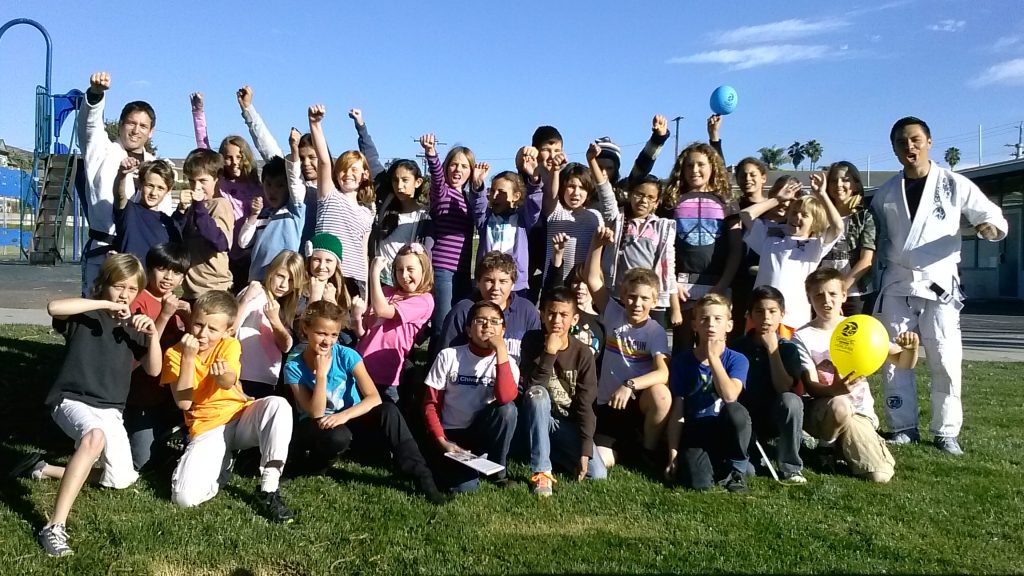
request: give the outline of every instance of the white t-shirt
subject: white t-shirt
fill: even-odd
[[[398,212],[398,221],[394,229],[379,245],[380,255],[387,259],[387,264],[381,274],[382,282],[394,287],[391,270],[393,262],[398,252],[404,245],[418,241],[416,233],[421,221],[430,220],[429,212],[426,207],[406,213]]]
[[[277,347],[270,322],[263,310],[268,301],[266,291],[260,288],[259,294],[238,311],[242,321],[239,326],[236,337],[240,341],[242,350],[241,379],[276,385],[281,369],[283,354]],[[240,301],[251,288],[246,287],[238,296]]]
[[[615,390],[628,380],[639,377],[654,370],[654,357],[659,354],[668,357],[669,349],[666,330],[651,318],[643,325],[637,328],[630,325],[624,308],[614,299],[610,298],[602,314],[602,321],[606,331],[605,348],[599,381],[597,404],[607,404]]]
[[[443,349],[438,355],[426,378],[426,385],[445,392],[441,414],[442,428],[447,429],[464,429],[470,426],[478,412],[495,400],[494,391],[497,373],[496,354],[491,354],[484,357],[478,356],[470,350],[468,344],[456,347]],[[510,361],[509,364],[516,383],[520,377],[518,363]]]
[[[819,384],[830,385],[838,377],[835,367],[831,361],[829,352],[832,330],[822,329],[807,325],[796,331],[792,340],[797,344],[803,369],[807,371],[815,370]],[[876,429],[879,424],[879,420],[874,410],[873,399],[868,382],[865,378],[860,378],[849,394],[850,400],[856,413],[869,417]]]
[[[790,235],[779,237],[769,233],[769,226],[762,219],[756,219],[744,236],[744,240],[750,248],[760,255],[758,271],[754,286],[769,285],[779,290],[785,298],[785,313],[783,324],[792,328],[798,328],[811,321],[811,308],[805,291],[804,282],[809,274],[818,268],[822,259],[830,252],[838,239],[826,243],[820,238],[797,238]]]

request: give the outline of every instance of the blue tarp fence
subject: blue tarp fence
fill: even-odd
[[[4,167],[0,167],[0,197],[13,198],[17,199],[24,198],[34,207],[35,201],[34,195],[30,194],[31,188],[31,177],[30,173],[15,169]]]

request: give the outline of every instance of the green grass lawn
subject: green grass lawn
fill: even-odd
[[[561,477],[552,499],[538,502],[525,487],[503,491],[489,485],[437,509],[410,492],[410,484],[394,480],[387,471],[349,463],[339,464],[329,476],[286,481],[281,491],[300,515],[292,526],[271,525],[254,511],[252,496],[258,488],[257,478],[238,476],[212,501],[190,511],[175,508],[168,500],[169,475],[148,474],[133,488],[120,492],[86,487],[76,503],[68,525],[76,555],[63,559],[45,559],[33,537],[54,502],[57,483],[22,481],[3,483],[0,510],[0,574],[438,574],[627,573],[1024,573],[1024,422],[1019,391],[1020,364],[970,363],[964,366],[967,424],[961,438],[968,455],[957,460],[925,445],[896,448],[897,474],[892,484],[877,486],[846,477],[809,472],[807,486],[784,487],[762,477],[752,481],[750,495],[739,496],[721,492],[698,494],[665,487],[639,472],[615,468],[608,482],[578,484]],[[39,405],[62,357],[59,339],[42,328],[0,326],[0,447],[7,458],[34,445],[64,459],[72,449]],[[514,464],[512,473],[525,480],[526,467]]]

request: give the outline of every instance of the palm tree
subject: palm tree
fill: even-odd
[[[799,171],[799,165],[801,164],[805,157],[803,146],[796,140],[788,149],[787,152],[795,169]]]
[[[767,165],[769,169],[776,170],[780,165],[789,161],[789,159],[782,147],[772,146],[770,147],[764,147],[758,150],[760,156],[760,160]]]
[[[960,150],[956,147],[949,147],[945,152],[945,160],[950,167],[951,170],[955,169],[955,167],[960,161]]]
[[[823,154],[823,146],[815,140],[811,140],[803,145],[802,150],[805,155],[810,161],[810,168],[813,172],[816,164]]]

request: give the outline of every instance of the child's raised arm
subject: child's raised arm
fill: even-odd
[[[440,161],[437,155],[436,144],[436,137],[432,132],[421,135],[419,141],[427,161],[430,180],[430,187],[429,194],[431,209],[445,197],[448,186],[444,176],[444,171]]]
[[[601,150],[600,146],[596,142],[592,142],[588,148],[586,155],[587,160],[596,185],[600,207],[600,211],[606,225],[613,226],[619,215],[619,210],[612,183],[608,179],[597,160]]]
[[[566,162],[564,154],[560,152],[554,156],[553,160],[554,168],[550,169],[546,166],[539,166],[538,169],[540,171],[545,193],[543,198],[542,209],[545,217],[551,214],[557,206],[559,201],[560,185],[560,174],[562,165]],[[536,148],[528,148],[524,153],[524,157],[529,150],[536,152]]]
[[[295,127],[292,127],[289,136],[289,143],[290,151],[289,156],[285,158],[285,167],[288,184],[290,200],[293,205],[305,204],[306,187],[303,181],[299,158],[298,145],[302,135]]]
[[[283,152],[275,139],[252,104],[253,92],[250,86],[246,85],[239,89],[236,93],[237,100],[244,120],[248,128],[254,144],[264,161],[269,161],[272,157],[283,156]]]
[[[812,193],[820,200],[825,207],[829,224],[822,236],[822,240],[827,243],[839,238],[844,233],[845,225],[842,217],[826,190],[826,174],[822,172],[814,172],[810,176]]]
[[[210,149],[203,103],[203,96],[201,92],[194,92],[190,94],[190,99],[193,121],[196,143],[196,148]]]
[[[329,197],[335,190],[332,172],[333,168],[327,143],[323,132],[322,121],[325,115],[325,106],[317,104],[309,107],[308,114],[311,138],[318,157],[318,200],[323,200]]]
[[[605,308],[610,297],[606,286],[601,263],[604,247],[613,243],[613,229],[600,225],[594,234],[584,272],[585,279],[592,296],[594,305],[602,312]]]
[[[197,338],[191,334],[187,333],[182,337],[179,370],[177,379],[170,383],[171,392],[178,408],[184,411],[190,410],[193,402],[193,393],[195,382],[195,363],[199,348],[199,344]]]
[[[380,174],[385,173],[385,168],[379,158],[379,153],[368,131],[360,109],[354,108],[349,110],[348,115],[353,120],[358,136],[358,146],[359,150],[366,158],[370,171],[372,179],[376,180]]]
[[[378,256],[371,261],[368,283],[370,306],[376,316],[383,319],[393,319],[397,313],[396,307],[388,300],[383,291],[380,279],[380,275],[388,264],[386,257]]]
[[[652,122],[651,135],[648,141],[638,155],[628,176],[627,184],[630,188],[650,174],[662,149],[670,134],[668,128],[666,116],[658,114],[653,117]]]
[[[102,310],[114,312],[116,316],[122,319],[130,318],[130,307],[126,304],[113,302],[108,300],[80,298],[75,297],[50,301],[47,306],[47,312],[52,318],[64,320],[74,315],[97,310]]]
[[[114,208],[118,210],[123,210],[129,202],[126,187],[126,180],[133,174],[138,172],[139,162],[135,157],[127,156],[120,164],[117,176],[115,177],[114,188],[114,195],[115,199]]]
[[[741,221],[745,228],[750,228],[755,220],[764,214],[778,207],[782,201],[791,200],[795,198],[801,187],[800,183],[794,180],[788,183],[772,197],[743,209],[740,213]]]
[[[160,343],[160,332],[157,331],[156,325],[152,319],[142,314],[136,314],[131,319],[132,326],[140,333],[146,335],[148,339],[146,356],[142,360],[140,365],[145,373],[150,376],[159,376],[161,372],[163,355]]]

